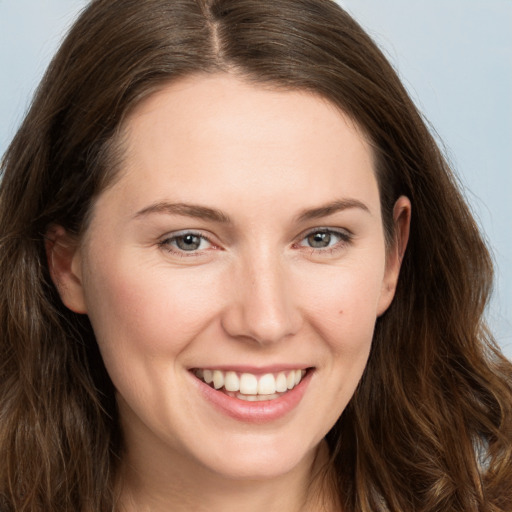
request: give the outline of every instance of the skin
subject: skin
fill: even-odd
[[[191,76],[167,86],[141,103],[126,121],[126,152],[119,179],[98,197],[85,238],[77,245],[59,226],[52,228],[48,249],[51,271],[64,303],[73,311],[89,315],[109,374],[117,389],[120,415],[126,442],[121,502],[125,510],[294,511],[308,507],[306,489],[327,457],[322,440],[350,400],[367,362],[375,321],[391,304],[408,235],[410,202],[401,196],[394,208],[397,241],[386,250],[372,150],[356,124],[328,102],[309,93],[271,90],[246,83],[232,75]],[[227,367],[240,365],[313,367],[309,384],[299,404],[287,415],[271,422],[249,423],[231,418],[203,399],[189,369]],[[203,237],[197,251],[181,251],[176,237],[189,230]],[[223,219],[204,215],[204,210],[161,207],[162,203],[195,205],[222,213]],[[327,247],[312,248],[310,234],[329,228]]]

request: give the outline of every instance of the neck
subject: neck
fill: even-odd
[[[262,512],[300,512],[308,510],[329,511],[339,510],[333,489],[328,483],[329,474],[327,470],[328,452],[327,446],[323,443],[307,455],[301,464],[286,474],[258,480],[228,478],[214,473],[205,468],[194,465],[189,461],[173,459],[172,464],[162,464],[162,457],[145,457],[142,465],[127,455],[121,475],[119,508],[123,512],[181,512],[193,510],[197,512]]]

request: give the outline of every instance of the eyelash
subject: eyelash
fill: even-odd
[[[311,254],[328,255],[335,253],[343,249],[352,242],[353,236],[351,233],[345,230],[320,227],[322,228],[315,228],[304,234],[299,242],[293,245],[296,247],[302,247],[310,251]],[[301,244],[313,235],[329,235],[330,237],[334,236],[339,239],[335,244],[319,248]]]
[[[329,228],[315,228],[302,235],[299,242],[293,244],[293,248],[305,248],[313,254],[331,254],[341,250],[351,243],[353,235],[347,231]],[[176,233],[160,241],[158,245],[170,253],[183,257],[199,256],[211,248],[216,248],[215,244],[206,236],[200,232],[186,230]],[[335,244],[324,247],[314,247],[302,244],[312,235],[326,235],[338,237],[339,239]],[[187,237],[195,237],[199,239],[201,245],[204,241],[212,246],[205,249],[195,249],[188,251],[177,246],[178,241]]]
[[[175,245],[179,239],[184,239],[187,237],[195,237],[199,238],[201,244],[205,241],[211,245],[215,247],[209,238],[200,232],[190,231],[187,230],[176,233],[171,236],[165,238],[164,240],[160,241],[158,245],[170,253],[183,257],[194,256],[202,254],[206,249],[196,249],[189,251],[180,248]]]

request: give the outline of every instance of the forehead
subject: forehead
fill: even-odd
[[[362,132],[354,121],[325,99],[308,92],[293,90],[284,91],[246,82],[227,74],[189,76],[166,86],[141,102],[127,119],[124,128],[125,149],[119,186],[132,188],[133,208],[142,208],[151,195],[159,194],[161,200],[190,201],[192,193],[195,202],[209,203],[226,194],[236,194],[242,202],[282,200],[285,191],[291,207],[326,202],[331,192],[370,195],[378,200],[378,192],[373,169],[373,152]]]
[[[308,138],[323,129],[335,133],[342,123],[357,132],[357,136],[367,139],[359,124],[333,103],[324,97],[306,90],[292,89],[273,84],[249,82],[247,79],[226,73],[215,74],[195,74],[184,77],[163,86],[151,94],[138,104],[130,114],[124,124],[125,129],[129,132],[148,123],[160,122],[162,128],[169,129],[168,120],[173,119],[181,124],[180,131],[186,126],[196,134],[205,133],[212,127],[221,136],[225,131],[219,132],[219,128],[234,131],[244,128],[236,133],[239,139],[254,134],[261,135],[263,129],[269,136],[274,136],[277,142],[280,132],[290,135],[290,128],[295,125],[298,133],[304,120],[310,123],[307,134]]]

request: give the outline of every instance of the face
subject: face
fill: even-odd
[[[139,105],[126,123],[126,152],[119,179],[97,199],[89,227],[81,244],[62,254],[55,248],[51,268],[65,304],[74,311],[89,314],[105,364],[117,391],[120,415],[128,450],[135,460],[147,453],[160,454],[155,459],[173,461],[234,478],[260,478],[288,473],[308,459],[343,411],[361,378],[369,353],[376,318],[386,310],[392,299],[398,273],[399,248],[386,251],[372,153],[358,126],[328,102],[305,92],[281,92],[247,84],[231,76],[190,77],[168,86]],[[401,231],[408,202],[402,198],[394,209],[397,226]]]

